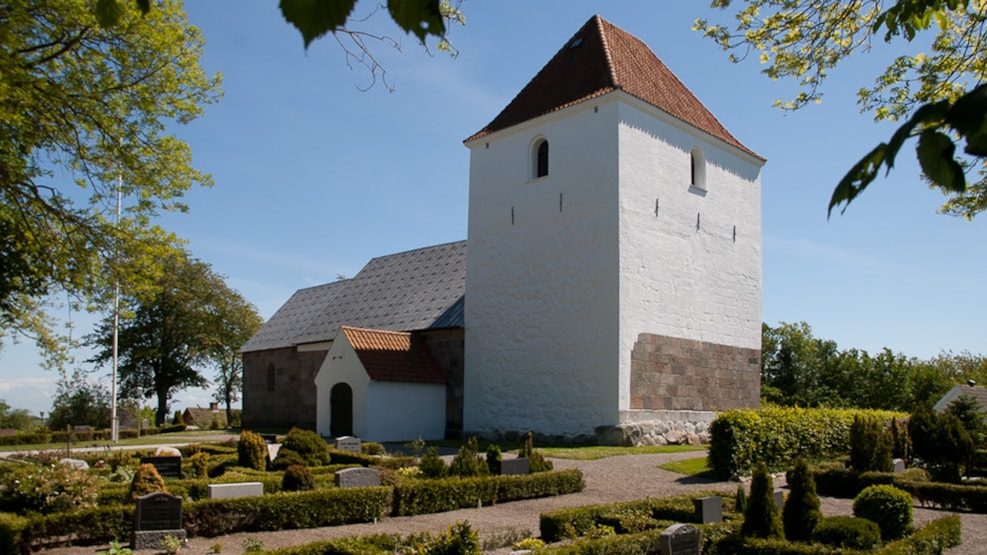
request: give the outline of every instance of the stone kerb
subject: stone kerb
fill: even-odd
[[[700,555],[700,530],[694,526],[687,524],[674,524],[666,529],[659,537],[659,550],[661,555]]]
[[[207,487],[207,498],[212,499],[225,499],[245,497],[260,496],[264,494],[263,484],[260,482],[243,482],[241,483],[209,484]]]
[[[380,473],[377,469],[359,467],[361,468],[349,468],[337,471],[334,476],[334,481],[336,486],[342,488],[371,487],[381,486]]]
[[[134,526],[131,544],[134,550],[153,549],[163,549],[165,537],[174,537],[183,542],[186,540],[186,532],[183,527],[182,520],[182,498],[162,492],[154,492],[137,498],[134,522]]]

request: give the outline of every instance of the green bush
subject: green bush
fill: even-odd
[[[273,465],[277,469],[285,469],[291,464],[302,464],[308,466],[324,466],[330,463],[330,455],[329,446],[325,440],[315,432],[298,428],[292,428],[285,437]]]
[[[54,463],[26,464],[19,465],[9,472],[5,472],[0,479],[0,510],[24,514],[33,512],[48,514],[85,508],[94,506],[97,500],[98,486],[96,477],[72,466]]]
[[[815,529],[812,535],[812,541],[836,547],[865,550],[875,548],[881,544],[881,532],[877,524],[868,519],[845,516],[835,516],[822,519]]]
[[[939,415],[927,407],[922,407],[913,414],[909,421],[908,432],[912,442],[914,454],[926,467],[936,480],[956,483],[960,482],[962,464],[973,454],[975,447],[972,439],[960,420],[955,415],[948,413]]]
[[[954,515],[935,520],[908,537],[886,545],[879,551],[880,555],[940,555],[950,548],[959,545],[962,540],[961,533],[962,524],[959,516]]]
[[[884,423],[877,417],[872,415],[856,414],[850,429],[850,464],[852,468],[860,472],[874,471],[883,472],[889,472],[893,470],[891,437],[885,430]]]
[[[155,492],[168,492],[164,481],[153,464],[146,463],[139,466],[134,475],[129,492],[130,499],[133,501],[142,496]]]
[[[445,477],[448,473],[448,467],[439,455],[437,447],[431,446],[426,451],[419,465],[422,475],[426,478],[435,479]]]
[[[486,452],[486,463],[490,474],[495,475],[500,474],[501,468],[502,453],[500,447],[497,445],[492,443],[488,445]]]
[[[554,466],[552,462],[547,460],[538,452],[533,448],[533,436],[532,432],[528,432],[525,437],[524,443],[518,454],[518,458],[528,458],[531,473],[543,472],[552,470]]]
[[[191,455],[188,460],[194,470],[195,476],[199,478],[208,478],[208,474],[210,454],[206,452],[199,451]]]
[[[260,435],[244,429],[241,433],[238,445],[238,465],[263,471],[266,470],[269,453],[267,445],[263,438]]]
[[[382,444],[375,442],[363,442],[361,445],[361,450],[362,454],[373,456],[382,456],[386,454],[385,448]]]
[[[470,525],[468,521],[461,523],[457,520],[445,533],[434,536],[428,532],[416,533],[399,542],[397,552],[403,553],[408,552],[423,555],[475,555],[480,553],[480,548],[478,534]]]
[[[315,488],[315,481],[312,472],[307,466],[294,464],[286,467],[282,480],[281,487],[282,491],[307,491]]]
[[[449,466],[449,475],[453,476],[468,477],[483,476],[489,474],[488,466],[478,453],[478,445],[476,437],[470,437],[466,444],[462,445]]]
[[[792,541],[807,541],[813,536],[813,531],[821,519],[820,502],[816,492],[815,483],[805,458],[800,458],[796,463],[788,480],[790,492],[782,511],[782,518],[785,538]]]
[[[779,508],[775,501],[773,493],[774,489],[772,480],[765,463],[757,463],[754,469],[751,486],[751,490],[744,516],[744,522],[741,529],[741,534],[745,536],[763,538],[784,538],[784,531]]]
[[[913,517],[912,496],[908,493],[889,485],[874,485],[866,488],[854,499],[853,512],[855,516],[873,521],[880,527],[882,539],[886,541],[901,539],[909,530]]]
[[[735,510],[739,513],[743,514],[746,510],[747,504],[747,495],[743,485],[739,484],[737,490],[735,504]]]

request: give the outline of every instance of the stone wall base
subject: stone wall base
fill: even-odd
[[[142,550],[165,550],[164,538],[168,537],[174,537],[180,540],[184,546],[187,539],[185,529],[179,530],[141,531],[134,531],[132,536],[131,549],[135,551]]]
[[[709,425],[716,417],[715,411],[659,410],[630,410],[620,412],[620,424],[596,428],[597,442],[602,445],[636,446],[693,444],[694,445],[710,443]]]

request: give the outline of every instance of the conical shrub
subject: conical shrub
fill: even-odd
[[[804,458],[799,458],[789,476],[788,484],[790,492],[782,510],[782,517],[785,537],[792,541],[809,541],[816,527],[822,518],[822,514],[820,510],[820,501],[817,495],[814,479]]]
[[[775,502],[773,493],[774,489],[772,480],[766,466],[763,462],[758,462],[754,468],[751,486],[751,490],[740,533],[745,536],[764,538],[784,538],[784,532],[780,510]]]

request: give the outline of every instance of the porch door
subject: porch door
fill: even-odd
[[[330,411],[331,416],[330,427],[330,432],[333,437],[348,436],[353,435],[353,393],[351,387],[345,383],[337,383],[332,388],[330,394]]]

